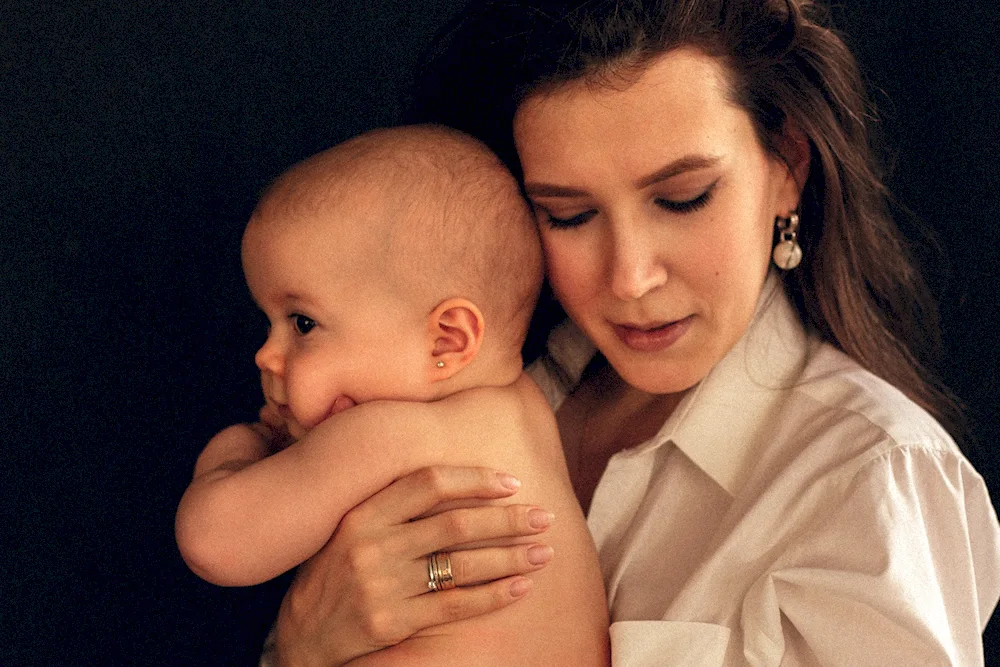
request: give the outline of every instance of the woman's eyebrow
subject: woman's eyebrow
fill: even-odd
[[[641,189],[668,179],[685,172],[698,170],[716,166],[721,160],[721,156],[709,155],[688,155],[669,163],[656,171],[635,181],[635,188]]]
[[[713,155],[688,155],[673,161],[667,164],[650,174],[637,179],[634,184],[637,189],[642,189],[686,172],[703,169],[715,166],[721,162],[721,157]],[[526,182],[524,187],[527,195],[537,197],[584,197],[588,195],[587,191],[581,189],[553,184],[534,182]]]
[[[525,191],[529,196],[544,197],[582,197],[588,194],[585,190],[575,188],[544,183],[525,182]]]

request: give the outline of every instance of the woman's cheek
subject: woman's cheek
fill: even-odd
[[[556,236],[544,244],[548,281],[565,307],[580,300],[584,294],[595,291],[597,276],[600,272],[598,258],[592,257],[585,247],[581,247],[564,239],[560,239]]]

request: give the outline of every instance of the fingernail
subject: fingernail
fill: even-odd
[[[520,489],[521,483],[516,477],[506,473],[498,473],[497,476],[501,485],[506,488],[512,490]]]
[[[534,545],[527,550],[527,559],[530,564],[535,565],[542,565],[548,562],[552,559],[554,552],[553,548],[545,545]]]
[[[553,513],[540,509],[536,508],[528,511],[528,522],[531,527],[535,529],[544,529],[550,526],[555,517]]]
[[[509,589],[510,595],[515,598],[523,597],[531,588],[531,581],[526,578],[519,578],[511,583]]]

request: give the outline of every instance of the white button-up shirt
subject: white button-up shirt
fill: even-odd
[[[595,492],[587,520],[599,552],[609,602],[614,666],[723,665],[982,665],[981,633],[1000,596],[1000,528],[983,481],[940,425],[915,403],[833,347],[807,335],[776,277],[769,279],[751,327],[726,357],[686,396],[653,439],[612,456]],[[548,356],[528,369],[557,409],[595,351],[579,331],[569,323],[552,333]]]

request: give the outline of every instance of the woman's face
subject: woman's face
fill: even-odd
[[[768,269],[775,216],[786,216],[796,209],[800,191],[784,163],[763,151],[748,113],[728,100],[726,74],[719,61],[693,49],[677,49],[654,60],[635,81],[618,87],[575,81],[529,98],[515,114],[514,134],[528,193],[538,217],[551,285],[562,305],[625,380],[635,388],[656,394],[680,392],[698,383],[740,338],[750,323]]]

